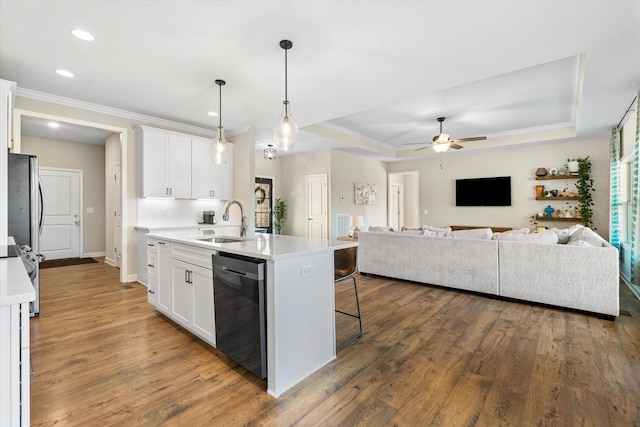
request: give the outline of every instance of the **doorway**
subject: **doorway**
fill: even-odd
[[[255,177],[255,210],[254,214],[255,224],[255,231],[258,232],[271,234],[273,231],[273,218],[272,214],[273,204],[273,178]]]
[[[53,121],[106,131],[116,135],[117,153],[114,154],[121,166],[120,193],[121,226],[120,231],[120,266],[120,281],[124,283],[135,280],[135,274],[129,275],[128,259],[130,250],[135,252],[133,241],[129,243],[130,238],[127,233],[129,218],[129,205],[127,197],[128,175],[128,156],[127,158],[129,135],[129,129],[96,122],[90,122],[69,117],[52,115],[35,111],[29,111],[16,108],[14,112],[13,128],[18,130],[22,128],[21,124],[23,119],[38,119],[44,121]],[[21,153],[21,132],[14,132],[14,152]],[[114,227],[108,225],[105,231],[107,242],[113,244]],[[106,176],[105,181],[109,182],[113,167],[108,165],[105,169]],[[107,221],[113,218],[113,209],[108,206],[106,212]],[[114,253],[109,246],[106,250],[107,255]],[[112,193],[112,189],[109,185],[105,187]]]
[[[388,206],[388,226],[394,228],[394,230],[400,230],[403,226],[409,228],[416,228],[420,226],[418,181],[419,175],[419,171],[411,171],[407,172],[389,173],[388,178],[389,205]]]
[[[82,206],[82,170],[69,170],[40,168],[40,179],[42,184],[44,201],[44,218],[40,241],[40,252],[49,260],[68,258],[79,258],[81,253],[82,219],[80,214]]]

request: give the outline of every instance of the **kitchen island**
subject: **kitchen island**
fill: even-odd
[[[261,259],[266,262],[267,392],[275,398],[336,358],[333,251],[358,245],[353,242],[258,233],[248,238],[231,237],[234,241],[215,242],[214,237],[230,237],[176,232],[172,233],[152,233],[148,234],[149,245],[149,278],[157,278],[157,288],[152,288],[154,281],[150,279],[150,301],[163,313],[205,340],[215,347],[213,284],[211,277],[211,255],[216,252],[227,253]],[[188,292],[192,316],[181,315],[177,309],[184,305],[176,297],[176,289],[182,285],[175,282],[172,289],[168,277],[174,282],[180,281],[181,275],[174,272],[186,265],[194,265],[191,269],[195,273]],[[209,299],[212,305],[207,309],[206,303]]]

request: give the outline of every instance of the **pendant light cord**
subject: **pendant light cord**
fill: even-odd
[[[221,127],[222,107],[221,109],[221,91],[222,85],[219,85],[219,127]]]

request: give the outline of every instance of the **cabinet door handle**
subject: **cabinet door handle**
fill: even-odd
[[[151,243],[146,244],[150,247],[154,247],[155,245]]]
[[[185,270],[185,283],[189,283],[188,276],[189,271],[187,270]]]
[[[165,242],[158,242],[159,245],[165,245]]]
[[[193,272],[191,271],[187,272],[189,273],[189,282],[187,282],[191,284],[193,283],[192,279],[193,275]]]
[[[148,290],[148,293],[153,294],[155,294],[155,291],[151,290]]]
[[[154,268],[155,266],[152,264],[148,264],[148,267]]]

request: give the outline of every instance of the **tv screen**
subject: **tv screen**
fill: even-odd
[[[477,178],[471,179],[456,179],[456,206],[511,206],[511,176],[504,177]]]

